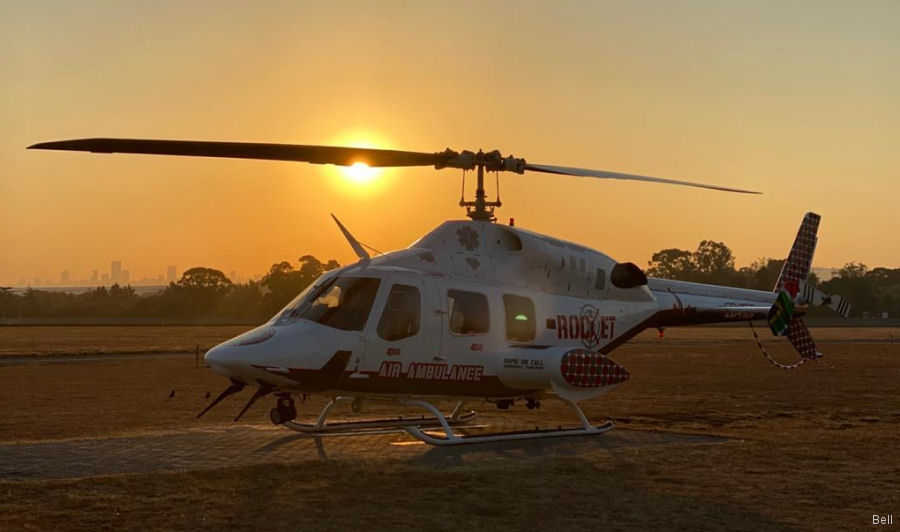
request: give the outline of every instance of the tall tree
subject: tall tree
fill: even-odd
[[[196,290],[201,292],[218,296],[227,292],[233,284],[231,280],[226,277],[222,271],[210,268],[202,267],[196,267],[188,269],[184,272],[180,280],[176,283],[179,287],[191,290]]]
[[[712,283],[724,283],[730,281],[734,274],[734,259],[732,251],[724,243],[708,240],[702,240],[697,249],[692,255],[692,262],[697,273],[704,281]]]
[[[298,259],[300,264],[299,269],[294,269],[290,263],[285,261],[273,264],[260,283],[267,290],[263,298],[264,306],[268,315],[272,315],[283,307],[326,271],[340,267],[339,263],[333,259],[324,264],[318,259],[311,255],[305,255]]]
[[[659,251],[653,254],[649,263],[649,267],[646,273],[650,276],[664,279],[693,280],[696,274],[695,268],[690,251],[672,248]]]

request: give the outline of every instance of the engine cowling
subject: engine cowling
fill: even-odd
[[[610,390],[630,377],[627,370],[603,354],[593,350],[560,346],[543,349],[522,349],[512,350],[499,358],[497,374],[501,382],[508,387],[520,389],[544,389],[551,388],[560,396],[571,399],[579,399],[596,395]]]

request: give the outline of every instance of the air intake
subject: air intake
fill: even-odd
[[[611,271],[610,280],[612,284],[618,288],[627,289],[647,284],[647,277],[641,269],[633,263],[628,262],[616,264]]]

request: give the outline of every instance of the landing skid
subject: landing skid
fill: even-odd
[[[569,401],[582,423],[581,427],[494,433],[471,435],[458,435],[453,432],[451,424],[433,405],[424,401],[413,400],[406,403],[411,406],[419,406],[427,409],[433,413],[440,423],[444,435],[440,436],[427,433],[422,427],[410,425],[403,428],[412,436],[428,444],[438,446],[449,446],[504,441],[529,440],[534,439],[597,435],[602,434],[612,429],[614,425],[610,420],[598,426],[592,426],[576,403]]]
[[[438,446],[446,446],[508,441],[599,435],[611,430],[615,425],[609,420],[598,426],[592,426],[576,402],[568,401],[581,422],[581,427],[503,432],[480,434],[455,434],[453,427],[463,428],[477,417],[477,413],[473,411],[462,413],[462,402],[458,403],[450,415],[446,416],[432,404],[422,400],[403,400],[404,405],[422,407],[433,415],[429,417],[403,417],[330,423],[326,422],[329,413],[338,402],[353,401],[353,397],[336,397],[325,406],[314,424],[289,421],[282,424],[288,429],[315,436],[345,436],[383,433],[387,431],[404,431],[415,438],[427,444]],[[438,430],[444,434],[435,434]]]
[[[448,419],[438,410],[439,417],[404,417],[400,416],[391,418],[330,423],[326,422],[327,417],[333,407],[340,402],[354,400],[349,397],[338,397],[326,404],[315,423],[300,423],[293,421],[289,421],[283,424],[288,429],[303,433],[323,436],[336,435],[363,434],[393,429],[398,431],[402,431],[411,426],[426,428],[442,427],[442,423],[446,423],[450,426],[461,426],[469,423],[477,417],[477,412],[473,411],[461,414],[462,402],[458,403]]]

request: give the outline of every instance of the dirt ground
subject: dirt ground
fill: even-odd
[[[318,448],[267,423],[268,400],[260,400],[236,426],[231,420],[248,397],[247,391],[230,398],[199,421],[194,415],[227,384],[205,368],[195,368],[193,357],[0,366],[0,530],[71,529],[198,529],[341,530],[363,527],[374,530],[415,529],[710,529],[813,530],[870,528],[873,514],[897,516],[900,466],[900,346],[892,343],[887,329],[814,329],[831,367],[810,363],[790,372],[777,369],[763,360],[747,329],[669,329],[661,341],[652,330],[610,355],[631,371],[632,378],[610,394],[583,404],[588,417],[598,422],[612,418],[618,428],[604,436],[533,443],[475,445],[459,449],[434,449],[397,434],[325,440]],[[552,426],[575,421],[566,406],[547,400],[540,410],[530,411],[519,405],[504,413],[485,403],[471,405],[491,427]],[[392,405],[366,404],[362,414],[336,409],[337,417],[374,416],[398,411]],[[786,342],[767,341],[771,354],[787,362],[795,357]],[[48,352],[64,353],[68,336],[54,344],[52,331],[44,335]],[[302,408],[301,416],[313,417],[325,399],[312,397]],[[209,328],[207,338],[213,342],[236,333],[230,328]],[[164,468],[159,459],[176,446],[177,458]],[[68,456],[85,457],[93,451],[91,464],[75,464]],[[172,340],[148,339],[155,346]]]

